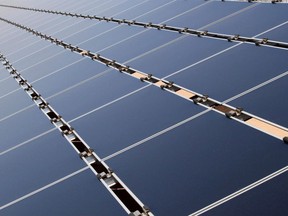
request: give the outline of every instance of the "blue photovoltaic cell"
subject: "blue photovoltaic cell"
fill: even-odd
[[[172,80],[176,83],[187,88],[203,94],[207,94],[212,98],[222,101],[236,95],[278,75],[286,71],[287,67],[286,59],[288,58],[288,52],[285,50],[275,49],[267,47],[259,47],[248,44],[243,44],[237,47],[210,59],[202,63],[188,69],[170,78]]]
[[[0,68],[0,82],[1,84],[2,80],[6,80],[9,76],[10,78],[10,75],[4,67]]]
[[[7,116],[12,114],[24,108],[33,104],[32,100],[29,97],[25,92],[23,92],[22,88],[18,87],[19,88],[12,92],[14,93],[9,94],[4,97],[0,97],[0,120],[6,117]],[[0,87],[2,84],[1,82]]]
[[[184,35],[181,39],[160,49],[157,50],[130,62],[129,63],[130,66],[144,72],[152,74],[159,77],[163,77],[175,72],[185,67],[195,63],[214,54],[227,48],[230,46],[235,45],[224,41],[217,40]]]
[[[15,53],[27,46],[33,43],[37,43],[37,38],[33,35],[30,34],[26,32],[24,32],[18,29],[15,30],[18,32],[10,37],[5,38],[7,39],[3,39],[4,47],[6,46],[4,45],[12,41],[13,41],[13,46],[11,46],[11,43],[8,47],[7,45],[7,50],[2,49],[3,47],[1,43],[0,45],[1,47],[1,52],[3,52],[3,54],[7,55],[7,57],[11,55],[13,53]],[[35,42],[35,38],[36,40]]]
[[[95,22],[91,22],[91,25],[78,33],[72,34],[74,35],[69,36],[64,40],[68,43],[80,45],[81,48],[85,48],[91,51],[94,51],[96,46],[103,46],[102,43],[104,43],[104,48],[108,43],[110,46],[110,40],[111,36],[110,35],[111,33],[117,40],[119,35],[121,38],[121,33],[120,35],[118,34],[123,32],[122,28],[120,28],[120,32],[117,27],[117,24],[113,23],[99,22],[95,20],[93,21]],[[85,42],[91,39],[94,38],[96,39],[93,41]],[[128,34],[131,30],[130,29],[124,29],[129,31],[125,34]],[[115,28],[117,29],[114,31],[112,30]],[[69,28],[68,31],[70,31]],[[116,34],[113,34],[115,32]]]
[[[108,72],[104,72],[103,74],[97,75],[97,73],[102,72],[96,69],[94,78],[85,82],[85,83],[78,86],[76,88],[70,89],[62,94],[60,94],[55,97],[48,99],[48,101],[66,120],[70,120],[76,117],[108,103],[146,85],[140,81],[122,74],[117,71],[111,70]]]
[[[259,3],[256,6],[248,10],[238,14],[225,20],[210,27],[209,26],[209,31],[236,35],[234,34],[239,34],[243,36],[254,36],[258,34],[268,30],[288,20],[288,14],[287,12],[288,8],[288,4],[267,4]],[[226,4],[226,2],[219,2],[219,4]],[[258,3],[253,3],[256,4]]]
[[[284,25],[274,30],[270,31],[267,33],[262,35],[263,38],[268,38],[270,40],[274,40],[288,43],[288,21],[287,24]]]
[[[62,23],[62,30],[57,31],[55,32],[54,28],[50,30],[52,35],[53,36],[60,39],[65,41],[65,39],[71,37],[71,36],[88,28],[92,25],[98,22],[94,21],[96,20],[92,20],[72,18],[74,20],[73,24],[69,25],[63,25]]]
[[[168,42],[175,39],[180,37],[181,35],[169,32],[154,30],[148,30],[143,33],[136,36],[118,45],[114,46],[107,50],[101,52],[102,55],[107,57],[111,59],[115,59],[119,62],[124,62],[134,57],[151,50]]]
[[[143,202],[150,207],[151,211],[156,215],[187,215],[226,196],[287,165],[288,160],[287,156],[288,148],[280,141],[258,131],[237,122],[228,119],[214,112],[210,112],[147,142],[126,152],[114,157],[106,162],[117,171],[118,175]]]
[[[288,127],[288,120],[287,109],[288,105],[287,90],[287,85],[288,79],[287,74],[286,76],[254,91],[235,100],[230,103],[235,106],[242,107],[248,112],[286,127]]]
[[[106,66],[86,58],[80,56],[74,55],[79,58],[78,60],[73,62],[70,66],[66,66],[62,70],[57,70],[50,75],[42,78],[32,83],[35,88],[40,92],[42,96],[50,98],[51,95],[58,94],[63,90],[70,89],[74,86],[85,85],[83,82],[88,82],[89,79],[95,78],[104,71],[108,69]],[[84,87],[86,92],[85,95],[89,95],[89,91]],[[67,96],[71,95],[73,98],[75,95],[68,92]],[[94,85],[89,85],[90,87]],[[94,87],[97,89],[97,86]],[[77,97],[75,97],[75,101]],[[100,89],[97,90],[100,91]],[[81,98],[78,99],[81,100]]]
[[[123,13],[122,12],[131,9],[129,8],[133,9],[135,5],[139,5],[138,4],[143,2],[143,0],[135,0],[131,1],[120,1],[115,4],[110,4],[111,8],[107,9],[109,10],[104,10],[102,13],[102,10],[93,11],[94,13],[94,15],[104,16],[108,17],[115,16],[115,14]],[[95,13],[96,11],[97,13],[96,15]]]
[[[63,177],[85,166],[85,165],[79,158],[77,154],[70,144],[64,139],[58,131],[54,131],[33,141],[32,141],[21,147],[0,156],[0,164],[1,176],[0,180],[1,196],[0,206],[4,205],[16,199]]]
[[[68,50],[64,50],[52,45],[44,50],[40,51],[41,52],[36,51],[33,55],[25,57],[25,55],[21,61],[17,61],[13,64],[18,71],[25,76],[25,73],[29,71],[27,78],[33,77],[31,78],[36,79],[42,76],[50,73],[58,69],[61,67],[65,66],[65,62],[69,62],[69,63],[75,59],[75,57],[70,57],[73,55],[66,55],[64,60],[61,63],[61,59],[57,58],[50,60],[52,58],[58,56],[63,52],[68,52]],[[46,61],[50,62],[49,68],[38,67],[41,64],[44,62],[44,66]],[[59,49],[61,50],[56,50]]]
[[[66,67],[71,64],[75,63],[80,60],[84,58],[83,57],[74,53],[70,52],[67,50],[61,49],[63,50],[59,50],[59,52],[54,52],[54,54],[51,53],[51,55],[42,61],[37,62],[34,66],[28,67],[30,68],[20,67],[23,66],[19,64],[19,68],[23,68],[25,70],[19,70],[19,71],[28,81],[32,83],[33,81],[37,80],[42,77],[49,74],[54,73],[61,69],[61,68]],[[24,58],[28,61],[31,59],[29,59]],[[49,48],[55,48],[53,46]],[[79,73],[83,70],[84,66],[81,71]],[[65,79],[62,81],[65,82]]]
[[[37,215],[41,214],[41,216],[61,216],[65,215],[74,216],[82,216],[99,215],[103,216],[120,215],[127,215],[123,209],[96,178],[94,174],[89,170],[87,170],[47,189],[11,206],[0,211],[0,216],[11,215]]]
[[[144,29],[135,27],[131,27],[123,25],[120,26],[114,23],[110,23],[110,24],[102,22],[98,23],[95,20],[95,25],[91,26],[92,27],[88,29],[73,36],[66,39],[66,41],[73,44],[77,44],[82,48],[89,50],[93,52],[100,52],[101,54],[102,49],[105,49],[110,47],[116,44],[120,43],[120,41],[125,40],[130,37],[142,31],[144,31]]]
[[[206,27],[207,23],[208,24],[207,28],[203,29],[204,30],[209,30],[209,24],[219,20],[244,8],[250,5],[249,3],[242,3],[228,2],[224,4],[222,2],[216,1],[211,1],[201,7],[198,8],[173,19],[166,22],[169,25],[174,26],[185,27],[194,28],[194,29]]]
[[[288,175],[287,170],[286,172],[267,182],[223,204],[203,214],[203,215],[207,216],[209,215],[213,216],[218,215],[233,215],[238,216],[247,215],[251,215],[272,216],[270,215],[284,216],[288,215],[288,212],[286,200],[288,199],[288,188],[287,183],[288,179]]]
[[[4,79],[1,81],[0,82],[0,98],[13,91],[14,91],[14,90],[19,88],[19,86],[15,80],[11,77],[7,77],[9,78]],[[9,72],[7,71],[5,72],[9,74]]]
[[[173,17],[177,17],[180,14],[184,13],[189,10],[193,10],[193,8],[196,8],[201,5],[206,3],[208,2],[203,2],[203,0],[195,0],[191,1],[181,0],[173,1],[169,0],[171,1],[167,1],[161,5],[162,7],[154,11],[155,10],[153,10],[145,15],[139,17],[138,21],[145,22],[159,23],[165,22],[173,18]],[[152,4],[151,3],[155,4],[155,1],[151,1],[148,3]],[[129,12],[127,12],[127,16],[130,16]],[[126,17],[126,12],[125,15]]]
[[[147,14],[152,13],[152,11],[156,11],[160,10],[157,8],[162,7],[169,2],[175,2],[172,0],[161,0],[153,1],[149,0],[147,1],[143,1],[142,0],[143,4],[135,4],[135,7],[132,8],[116,15],[114,17],[118,19],[129,19],[127,20],[137,19],[138,21],[142,21],[142,17],[146,15]],[[105,13],[106,15],[105,11],[104,13],[100,13],[104,16],[106,16]]]
[[[7,57],[10,56],[11,53],[21,52],[22,49],[31,43],[36,41],[40,41],[41,40],[35,37],[29,37],[30,35],[29,33],[21,31],[20,29],[15,29],[15,31],[13,31],[13,34],[7,35],[8,36],[1,41],[3,41],[1,44],[1,53],[5,54]],[[15,39],[17,39],[17,42],[14,42]],[[36,47],[36,48],[38,47],[34,46],[32,47]],[[21,36],[20,38],[18,37]]]
[[[76,20],[70,17],[61,16],[52,14],[51,15],[50,13],[48,18],[46,13],[45,22],[41,22],[34,26],[35,29],[37,29],[37,31],[40,31],[46,34],[56,33],[54,32],[59,31],[61,31],[62,30],[65,25],[65,27],[68,25],[72,25]],[[30,26],[29,23],[28,25]],[[41,18],[41,15],[40,16]]]
[[[104,157],[143,139],[171,126],[172,125],[198,113],[204,109],[202,107],[193,105],[193,103],[161,90],[162,89],[152,86],[117,102],[104,109],[99,110],[70,124],[81,134],[83,138],[97,153],[100,157]]]
[[[49,121],[39,109],[34,104],[34,106],[10,117],[4,120],[1,120],[0,125],[1,129],[0,130],[1,141],[0,152],[4,151],[25,141],[34,137],[35,136],[47,131],[52,128],[52,124]]]
[[[20,71],[22,70],[32,66],[39,63],[39,62],[44,61],[50,57],[62,51],[64,49],[54,45],[53,45],[47,41],[41,41],[39,42],[34,44],[23,49],[18,52],[17,52],[10,56],[9,57],[10,62],[14,64],[12,65]]]

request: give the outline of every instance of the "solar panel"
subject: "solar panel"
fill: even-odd
[[[287,178],[287,174],[286,172],[271,180],[260,186],[234,199],[229,202],[224,204],[219,207],[212,210],[205,215],[215,215],[228,214],[232,213],[234,215],[244,215],[242,214],[251,215],[270,215],[274,214],[279,215],[283,215],[287,214],[287,208],[283,205],[283,201],[287,196],[287,190],[286,186]]]
[[[286,193],[285,183],[288,170],[286,152],[288,137],[285,91],[287,80],[287,4],[277,1],[268,4],[261,1],[233,1],[139,0],[77,1],[65,0],[59,1],[14,1],[1,0],[0,5],[0,60],[2,64],[0,71],[0,133],[2,140],[0,148],[1,192],[0,215],[35,215],[41,211],[41,215],[121,215],[128,214],[132,216],[149,215],[257,215],[287,215],[285,203]]]
[[[127,182],[145,203],[151,203],[150,208],[154,210],[154,215],[187,215],[210,204],[251,183],[287,165],[286,152],[286,147],[279,141],[245,126],[233,121],[227,121],[225,118],[211,112],[197,118],[166,133],[144,143],[144,144],[108,159],[106,162],[116,169],[125,182]],[[154,191],[153,196],[151,196],[151,191]]]

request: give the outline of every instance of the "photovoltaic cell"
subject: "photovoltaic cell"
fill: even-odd
[[[106,56],[111,59],[116,59],[120,62],[124,62],[134,57],[151,50],[168,42],[175,39],[180,37],[180,35],[173,33],[155,30],[148,30],[143,33],[124,42],[119,44],[119,45],[111,47],[111,48],[102,52],[101,52],[103,56]],[[137,49],[134,48],[137,47]]]
[[[3,80],[3,81],[0,82],[1,83],[0,88],[0,97],[2,97],[14,90],[19,88],[19,84],[18,86],[17,84],[11,77],[7,77],[9,78]],[[8,73],[7,70],[6,73]]]
[[[188,1],[182,0],[178,0],[176,1],[165,1],[165,4],[160,8],[158,10],[152,11],[146,15],[139,17],[139,21],[145,22],[160,23],[166,22],[164,21],[169,20],[172,18],[193,8],[200,6],[200,5],[206,3],[201,0]],[[150,0],[149,4],[155,4],[155,2]],[[129,12],[125,13],[125,17],[127,13],[128,17],[129,16]]]
[[[288,119],[286,113],[288,104],[286,87],[287,85],[288,77],[286,76],[282,78],[269,84],[254,91],[235,100],[231,102],[232,105],[237,106],[241,106],[247,111],[251,113],[256,114],[261,117],[283,126],[288,127]]]
[[[31,74],[32,78],[28,80],[32,81],[33,86],[40,92],[43,97],[49,97],[75,85],[80,85],[86,80],[98,75],[102,72],[109,69],[103,65],[98,63],[74,54],[70,54],[76,57],[76,59],[72,59],[71,63],[63,67],[53,71],[50,71],[53,73],[46,72],[46,76],[44,73],[39,79],[33,79],[33,76],[38,76],[42,74]],[[49,62],[45,62],[38,67],[49,67]],[[63,55],[59,56],[59,60],[63,59],[62,57],[70,55],[64,52]],[[50,64],[53,62],[51,60]]]
[[[229,34],[239,34],[245,36],[253,36],[259,34],[272,28],[288,20],[288,12],[287,14],[288,4],[258,4],[257,6],[237,15],[225,20],[210,27],[209,26],[209,31],[218,32]],[[222,2],[222,4],[226,4],[226,2]]]
[[[28,215],[37,215],[40,211],[42,216],[59,215],[71,215],[71,216],[100,214],[104,216],[117,215],[127,215],[121,207],[102,185],[95,182],[95,176],[88,170],[81,173],[39,193],[0,211],[0,215],[19,215],[23,214]]]
[[[0,97],[0,104],[1,110],[0,115],[0,119],[6,118],[6,116],[10,115],[24,108],[33,104],[32,100],[23,92],[22,88],[18,87],[20,88],[14,90],[13,93]]]
[[[137,20],[142,21],[142,17],[145,17],[146,14],[149,14],[156,10],[160,12],[159,7],[163,7],[164,6],[170,2],[174,2],[174,0],[162,0],[154,1],[148,0],[150,1],[143,1],[143,4],[140,4],[133,8],[128,10],[125,10],[125,12],[120,13],[112,17],[114,17],[120,19],[125,19],[132,20],[137,18]],[[100,13],[104,16],[105,16],[105,11],[104,13]],[[149,22],[153,20],[147,20]],[[160,16],[161,14],[159,13],[158,15]]]
[[[196,114],[204,110],[198,106],[194,106],[189,102],[154,87],[149,87],[105,108],[95,112],[71,123],[82,135],[83,139],[87,141],[98,154],[100,157],[104,157],[156,133],[171,126],[176,123]]]
[[[243,92],[284,72],[288,69],[285,60],[288,56],[288,54],[286,50],[273,49],[266,47],[251,46],[251,44],[243,44],[237,47],[208,60],[200,64],[190,68],[176,75],[171,77],[178,84],[187,88],[203,94],[207,94],[211,97],[220,101],[223,101],[231,97]]]
[[[272,40],[280,41],[288,43],[288,23],[276,29],[265,34],[263,34],[263,37]]]
[[[1,140],[0,152],[4,151],[24,142],[42,133],[43,133],[52,128],[52,125],[36,106],[33,107],[13,116],[7,116],[6,120],[1,120],[0,124],[1,128],[0,132]]]
[[[210,113],[193,120],[173,130],[155,138],[137,147],[110,159],[106,162],[113,168],[118,171],[119,175],[144,202],[149,203],[151,209],[155,215],[187,215],[218,200],[259,179],[287,165],[287,146],[271,137],[217,114],[211,111]]]
[[[16,199],[67,175],[83,167],[84,165],[79,159],[73,148],[62,138],[58,131],[54,131],[19,148],[0,156],[1,163],[0,168],[2,175],[0,182],[1,186],[1,206],[6,204]]]
[[[82,85],[77,86],[76,88],[70,89],[62,94],[60,94],[55,97],[48,99],[48,102],[51,103],[66,120],[70,120],[88,112],[94,109],[104,105],[125,95],[146,85],[138,81],[133,78],[125,77],[117,71],[109,71],[100,76],[90,80],[88,80]],[[96,77],[97,75],[97,68],[95,72]]]
[[[288,196],[287,192],[288,190],[286,183],[288,179],[288,174],[285,172],[279,176],[238,197],[222,205],[217,208],[211,210],[203,215],[207,216],[228,214],[239,215],[261,215],[265,216],[272,215],[276,215],[283,216],[288,214],[288,211],[284,201]]]
[[[213,1],[212,1],[204,5],[203,5],[203,6],[184,14],[181,16],[175,18],[166,22],[169,25],[174,26],[187,27],[196,29],[198,28],[202,28],[206,25],[214,22],[233,13],[243,9],[250,5],[250,4],[246,3],[228,2],[224,4],[219,4],[219,2]],[[204,29],[208,31],[209,27],[207,27],[208,29]]]
[[[41,61],[35,62],[32,63],[30,67],[26,67],[26,65],[22,65],[22,61],[20,65],[20,61],[19,63],[19,71],[31,83],[43,77],[56,72],[62,68],[74,63],[82,59],[83,59],[83,57],[79,55],[75,55],[75,54],[62,49],[63,50],[52,50],[55,52],[51,52],[50,56],[47,56],[46,61],[45,59],[41,59]],[[31,57],[24,58],[23,61],[29,61],[31,58],[33,61],[34,56],[33,54]],[[81,72],[84,68],[84,67],[77,73],[81,74]],[[56,47],[52,46],[48,48],[54,49]],[[35,53],[35,55],[41,55],[41,53]]]
[[[95,41],[94,41],[87,46],[89,50],[93,50],[94,46],[94,44],[101,44],[102,41],[106,41],[107,39],[106,40],[107,35],[110,35],[107,33],[105,35],[105,32],[113,31],[114,28],[117,27],[117,24],[113,23],[100,22],[96,20],[93,20],[93,23],[91,20],[91,24],[89,27],[85,28],[79,32],[77,31],[70,36],[68,36],[66,40],[68,43],[75,44],[81,44],[81,48],[83,43],[91,38],[95,37]],[[99,36],[103,37],[99,40]],[[115,37],[118,35],[114,35]],[[134,29],[133,27],[132,31]],[[67,30],[70,31],[70,29]]]
[[[168,45],[160,49],[158,49],[142,57],[129,62],[130,66],[144,72],[152,74],[159,77],[163,77],[175,72],[185,67],[197,62],[233,45],[225,41],[213,40],[204,38],[200,38],[192,36],[182,36],[182,39]]]

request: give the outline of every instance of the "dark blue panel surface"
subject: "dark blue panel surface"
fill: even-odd
[[[10,78],[10,75],[4,67],[3,66],[0,70],[0,82],[7,79],[9,76]]]
[[[287,109],[288,105],[287,90],[288,77],[286,76],[254,91],[235,100],[229,103],[237,107],[243,107],[246,111],[263,118],[279,124],[283,126],[288,127],[288,118]]]
[[[14,53],[20,52],[29,45],[33,43],[34,44],[35,41],[40,41],[40,38],[30,37],[32,35],[27,32],[25,32],[20,29],[15,28],[15,29],[16,30],[11,33],[13,34],[7,35],[8,37],[4,39],[3,38],[3,43],[1,43],[1,53],[2,53],[8,57],[10,57],[11,54]],[[35,46],[30,46],[32,47],[37,49],[37,46],[34,45]]]
[[[19,61],[19,67],[24,68],[23,72],[21,69],[19,72],[31,83],[36,80],[46,75],[57,72],[59,70],[64,67],[82,59],[84,58],[81,56],[63,49],[57,50],[60,48],[56,47],[52,47],[56,45],[51,45],[53,46],[48,49],[54,50],[56,52],[51,52],[50,57],[49,55],[46,59],[44,58],[39,61],[34,63],[34,61],[29,67],[25,68],[24,67],[27,65],[22,66],[22,62],[20,63]],[[30,58],[24,58],[29,62]],[[31,56],[32,60],[34,57]]]
[[[40,92],[42,96],[46,97],[50,97],[51,95],[56,94],[63,90],[65,90],[74,86],[79,85],[86,80],[98,75],[102,72],[108,69],[107,66],[91,60],[87,58],[83,58],[82,56],[78,56],[74,54],[74,56],[78,57],[79,59],[73,62],[70,66],[66,66],[62,69],[54,71],[51,75],[43,77],[39,79],[32,83],[35,89]],[[89,90],[85,87],[85,95],[88,95]],[[64,55],[68,55],[65,52]],[[68,93],[69,98],[70,93]],[[97,88],[97,86],[94,87]],[[81,98],[78,99],[81,100]],[[62,59],[64,58],[59,58]]]
[[[57,111],[60,114],[67,120],[71,120],[71,119],[90,111],[112,101],[146,85],[143,83],[135,79],[122,74],[117,71],[110,70],[110,71],[103,74],[97,75],[97,73],[102,72],[102,70],[98,71],[96,68],[95,72],[95,76],[93,79],[89,80],[75,88],[69,90],[55,97],[48,99],[49,102]],[[102,67],[99,68],[102,69]]]
[[[42,216],[61,216],[65,215],[74,216],[82,216],[99,215],[103,216],[122,215],[127,215],[116,201],[96,178],[89,169],[79,174],[41,192],[37,194],[0,211],[0,215],[39,215],[39,211]]]
[[[101,23],[96,23],[88,29],[73,36],[66,39],[66,41],[73,44],[77,44],[81,47],[88,50],[96,52],[101,52],[101,50],[114,45],[125,39],[132,36],[137,33],[138,33],[145,30],[144,29],[135,27],[131,27],[123,25],[120,26],[114,23],[115,24],[111,23],[99,22]]]
[[[160,23],[164,22],[164,23],[177,16],[180,14],[184,13],[187,11],[197,7],[203,4],[208,4],[202,0],[196,0],[190,1],[182,0],[178,0],[176,1],[167,1],[160,6],[163,6],[157,9],[158,10],[153,10],[145,15],[141,16],[140,16],[138,20],[144,22]],[[151,4],[155,4],[157,2],[153,1],[148,2]],[[129,13],[128,11],[128,15],[129,17]]]
[[[131,190],[135,192],[142,201],[147,204],[155,215],[187,215],[216,201],[287,165],[288,160],[287,156],[288,148],[282,142],[251,128],[234,121],[229,120],[213,111],[203,116],[197,118],[165,134],[151,140],[137,147],[106,161],[110,166],[114,168],[125,183],[129,185]]]
[[[205,1],[202,2],[206,5],[203,5],[203,6],[182,15],[166,22],[167,24],[172,26],[187,27],[196,29],[200,28],[204,28],[206,31],[205,25],[220,20],[220,19],[240,10],[250,5],[249,3],[227,2],[224,3],[219,1],[213,1],[204,3]],[[207,27],[209,31],[209,27],[207,26]]]
[[[79,158],[77,154],[70,144],[62,137],[60,132],[54,131],[31,142],[19,148],[0,156],[0,168],[1,176],[0,181],[1,195],[0,206],[4,205],[16,199],[65,176],[85,166],[85,164]]]
[[[147,14],[157,10],[165,5],[169,2],[175,2],[172,0],[161,0],[153,1],[150,0],[146,1],[142,1],[142,4],[134,4],[134,7],[131,8],[114,16],[115,18],[122,19],[139,19],[139,21],[142,20],[141,17],[146,15]],[[105,17],[105,11],[104,13],[100,13],[103,14]],[[158,15],[160,15],[159,13]]]
[[[288,4],[263,4],[261,3],[256,6],[248,10],[238,14],[212,26],[207,30],[222,33],[231,34],[236,35],[234,34],[239,34],[245,36],[254,36],[270,29],[288,20],[288,14],[287,12],[288,8]],[[226,4],[226,2],[219,2],[219,4]]]
[[[15,80],[11,77],[9,77],[5,79],[0,82],[0,99],[3,95],[4,96],[9,93],[19,88],[19,86]],[[6,73],[10,73],[8,72],[6,71]]]
[[[59,40],[64,40],[70,36],[77,33],[82,31],[92,25],[98,22],[94,20],[81,19],[77,18],[71,18],[75,20],[74,21],[74,23],[72,19],[72,24],[66,25],[68,26],[64,25],[62,26],[62,30],[60,31],[55,32],[52,28],[51,32],[52,32],[54,37],[61,39]]]
[[[142,0],[137,0],[129,1],[121,0],[123,1],[119,1],[115,2],[114,0],[114,3],[109,5],[111,7],[107,9],[107,5],[106,8],[106,10],[102,11],[98,9],[97,12],[98,12],[97,15],[102,16],[104,16],[109,17],[114,16],[117,14],[126,14],[124,13],[128,10],[133,10],[135,6],[136,5],[140,4],[144,1]]]
[[[262,35],[263,38],[267,38],[271,40],[274,40],[288,43],[288,23],[274,30]]]
[[[47,131],[52,128],[52,124],[49,121],[39,109],[35,106],[10,117],[7,119],[0,122],[0,131],[1,141],[0,152],[8,149],[30,139],[39,134]]]
[[[170,78],[178,84],[195,91],[204,94],[208,94],[210,97],[220,101],[227,99],[255,86],[284,72],[287,70],[287,65],[286,60],[288,57],[288,52],[284,50],[274,49],[266,47],[259,47],[247,44],[243,44],[237,47],[210,59],[202,63],[188,69]]]
[[[100,35],[104,34],[105,36],[105,32],[113,29],[118,26],[117,25],[117,24],[104,21],[100,22],[96,20],[92,20],[95,22],[91,22],[91,24],[90,26],[85,28],[78,33],[78,31],[75,31],[71,36],[69,35],[65,41],[67,41],[67,43],[75,44],[79,44],[83,43],[91,38],[96,37],[96,38]],[[96,40],[98,41],[93,43],[101,43],[102,40]],[[90,47],[89,51],[91,49]]]
[[[207,216],[209,215],[213,216],[218,215],[233,215],[238,216],[247,215],[251,215],[272,216],[270,215],[284,216],[288,215],[288,212],[286,200],[288,199],[288,188],[287,184],[288,178],[288,174],[287,172],[267,182],[233,199],[228,202],[223,204],[218,207],[207,212],[203,215]]]
[[[143,33],[136,36],[118,45],[114,46],[107,50],[101,52],[102,55],[107,57],[111,59],[115,59],[120,62],[124,62],[134,57],[151,50],[154,48],[164,44],[170,41],[180,37],[181,35],[169,32],[163,31],[154,30],[150,29],[152,30],[147,30]]]
[[[18,87],[18,89],[15,89],[12,93],[2,97],[0,97],[0,120],[4,118],[8,115],[12,114],[15,112],[19,111],[19,110],[24,108],[33,104],[33,103],[29,96],[24,92],[22,88]]]
[[[50,43],[47,41],[41,41],[41,42],[33,44],[33,47],[29,46],[18,52],[13,54],[14,55],[8,56],[10,61],[17,70],[18,68],[20,73],[22,70],[32,66],[32,65],[39,64],[39,62],[45,61],[48,58],[55,55],[60,52],[64,50],[61,48],[55,45]],[[36,47],[34,47],[35,44]]]
[[[72,123],[73,127],[81,134],[84,140],[91,145],[100,156],[106,156],[158,132],[203,110],[203,108],[196,106],[192,103],[153,86],[149,87],[131,96],[121,100],[104,109],[99,110]]]
[[[152,74],[159,77],[163,77],[168,75],[187,66],[197,62],[207,57],[225,49],[233,44],[223,41],[217,40],[204,38],[200,38],[192,36],[182,36],[182,39],[175,42],[159,49],[131,62],[129,60],[129,65],[141,71]]]

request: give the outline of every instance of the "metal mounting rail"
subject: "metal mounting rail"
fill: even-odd
[[[86,163],[99,180],[108,190],[112,195],[119,203],[129,215],[134,216],[153,216],[148,207],[145,206],[128,188],[105,162],[100,159],[97,155],[71,126],[50,106],[47,102],[17,70],[13,67],[5,57],[0,53],[0,60],[6,69],[15,80],[19,84],[35,103],[51,122],[61,133],[71,145],[78,154],[81,159]]]
[[[223,114],[227,117],[259,130],[274,137],[282,140],[288,144],[288,129],[279,125],[266,120],[251,114],[247,112],[244,112],[242,108],[236,108],[226,104],[224,104],[208,97],[208,95],[203,95],[187,89],[175,84],[173,82],[162,79],[156,77],[151,74],[148,74],[132,68],[130,66],[122,64],[114,60],[104,57],[99,54],[91,52],[64,42],[55,38],[46,35],[32,29],[15,23],[10,23],[29,32],[39,37],[52,43],[62,47],[73,52],[89,58],[94,61],[101,63],[109,67],[117,70],[122,73],[124,73],[135,78],[166,90],[174,94],[182,97],[202,106],[217,112]]]
[[[125,24],[131,26],[137,26],[141,27],[174,32],[182,34],[191,35],[193,36],[209,38],[222,40],[226,40],[229,42],[241,42],[250,44],[254,44],[259,47],[260,45],[265,46],[286,49],[288,49],[288,43],[279,41],[270,40],[267,38],[262,38],[246,37],[238,35],[239,34],[233,35],[223,34],[206,31],[196,30],[191,28],[185,27],[179,27],[171,26],[164,24],[154,24],[150,22],[149,23],[143,22],[139,22],[135,20],[120,19],[109,17],[92,15],[88,15],[73,13],[57,11],[41,9],[34,8],[30,8],[14,6],[0,4],[1,7],[6,7],[19,9],[28,10],[36,12],[55,14],[74,17],[78,18],[89,19],[94,19],[100,21],[113,22],[119,24]],[[2,21],[13,23],[11,21],[1,18]]]

